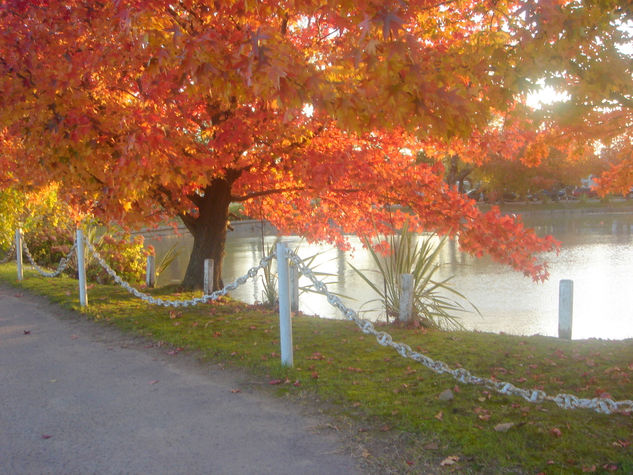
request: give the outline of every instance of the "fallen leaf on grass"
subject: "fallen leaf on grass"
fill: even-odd
[[[278,385],[282,383],[282,380],[280,379],[272,379],[274,380],[270,380],[269,383],[271,385]]]
[[[40,437],[42,437],[42,439],[49,439],[53,436],[51,435],[44,434]]]
[[[557,438],[561,437],[562,435],[562,433],[560,429],[555,427],[550,430],[550,434],[551,434]]]
[[[440,464],[440,466],[448,466],[456,464],[459,460],[459,457],[454,455],[452,455],[443,460]]]
[[[24,335],[30,335],[31,333],[31,331],[29,330],[24,330]]]
[[[612,443],[612,445],[616,447],[624,448],[629,446],[631,443],[630,441],[624,440],[618,440]]]
[[[443,419],[443,412],[441,411],[439,412],[433,417],[440,421],[444,420]]]
[[[431,450],[431,451],[435,450],[439,450],[439,446],[437,442],[431,442],[423,446],[423,449],[427,450]]]
[[[154,385],[156,384],[160,381],[158,380],[153,380],[151,381],[147,384]]]
[[[591,473],[596,472],[596,465],[594,465],[587,467],[588,466],[583,466],[582,471],[584,473]]]
[[[609,463],[605,464],[602,467],[604,470],[614,472],[612,471],[617,471],[619,467],[618,466],[617,464]]]
[[[504,423],[500,423],[494,426],[494,430],[497,432],[501,432],[504,433],[511,429],[511,428],[515,426],[515,423],[511,422],[508,422]]]
[[[240,393],[242,391],[239,389],[233,389],[232,388],[231,393],[236,394],[236,393]]]
[[[74,334],[69,337],[73,340],[78,339],[79,337],[78,335]]]

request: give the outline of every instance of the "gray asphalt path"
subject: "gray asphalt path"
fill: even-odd
[[[360,473],[359,467],[337,434],[322,428],[324,421],[284,401],[250,389],[244,376],[209,365],[196,365],[192,358],[166,355],[166,351],[147,348],[114,330],[77,318],[42,299],[0,284],[0,473],[5,474],[311,474],[337,474]]]

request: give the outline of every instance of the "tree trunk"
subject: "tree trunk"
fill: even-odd
[[[204,191],[204,196],[197,195],[191,198],[198,207],[199,214],[195,217],[188,214],[183,216],[183,220],[194,239],[193,247],[182,285],[186,289],[203,288],[204,259],[214,259],[213,290],[223,289],[222,274],[222,263],[224,255],[228,218],[229,205],[231,201],[231,187],[236,178],[231,177],[214,179]]]

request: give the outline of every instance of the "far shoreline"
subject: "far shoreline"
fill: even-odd
[[[498,207],[503,215],[515,214],[525,217],[558,214],[616,214],[633,213],[633,200],[622,198],[612,198],[605,202],[598,199],[582,201],[578,200],[564,200],[556,202],[521,202],[489,203],[478,203],[480,210],[485,213],[494,207]],[[230,221],[230,226],[227,233],[227,237],[252,237],[261,236],[262,230],[262,220],[245,218]],[[148,238],[171,236],[180,233],[188,235],[188,231],[182,223],[177,226],[164,225],[156,228],[141,230],[132,234],[141,234]],[[278,235],[277,229],[268,222],[264,221],[263,235],[268,236]]]

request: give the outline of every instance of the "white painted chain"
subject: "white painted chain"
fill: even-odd
[[[585,408],[593,410],[599,413],[608,414],[633,411],[633,400],[614,401],[607,398],[597,398],[587,399],[568,394],[547,395],[544,391],[536,389],[528,390],[519,388],[510,383],[472,375],[468,370],[462,368],[452,369],[444,362],[434,360],[428,356],[412,350],[406,343],[394,342],[391,335],[386,332],[375,330],[373,323],[359,317],[356,311],[347,307],[338,296],[329,292],[325,283],[319,280],[311,270],[296,253],[288,249],[287,256],[290,261],[297,266],[301,274],[310,279],[317,290],[325,296],[330,304],[341,311],[346,318],[355,322],[364,333],[374,335],[379,345],[393,347],[402,357],[412,359],[422,364],[437,374],[448,374],[461,383],[468,384],[480,385],[505,395],[519,396],[532,403],[540,403],[544,401],[550,401],[565,409]]]
[[[56,270],[52,272],[49,272],[45,270],[36,263],[31,254],[25,241],[23,241],[23,250],[31,264],[32,267],[41,275],[45,277],[56,277],[60,275],[66,268],[72,256],[76,249],[76,242],[74,242],[70,250],[66,256],[62,257],[58,266]]]
[[[11,240],[11,245],[6,254],[1,260],[0,258],[0,264],[2,264],[6,263],[13,257],[15,249],[15,242]]]
[[[244,275],[238,278],[221,289],[201,297],[188,300],[166,300],[153,297],[136,289],[116,274],[116,273],[105,261],[90,242],[86,241],[86,245],[103,268],[113,279],[119,285],[135,296],[151,304],[169,307],[187,307],[215,300],[231,291],[235,290],[246,283],[249,279],[256,277],[259,271],[268,265],[276,255],[274,253],[262,259],[258,265],[252,268]]]

